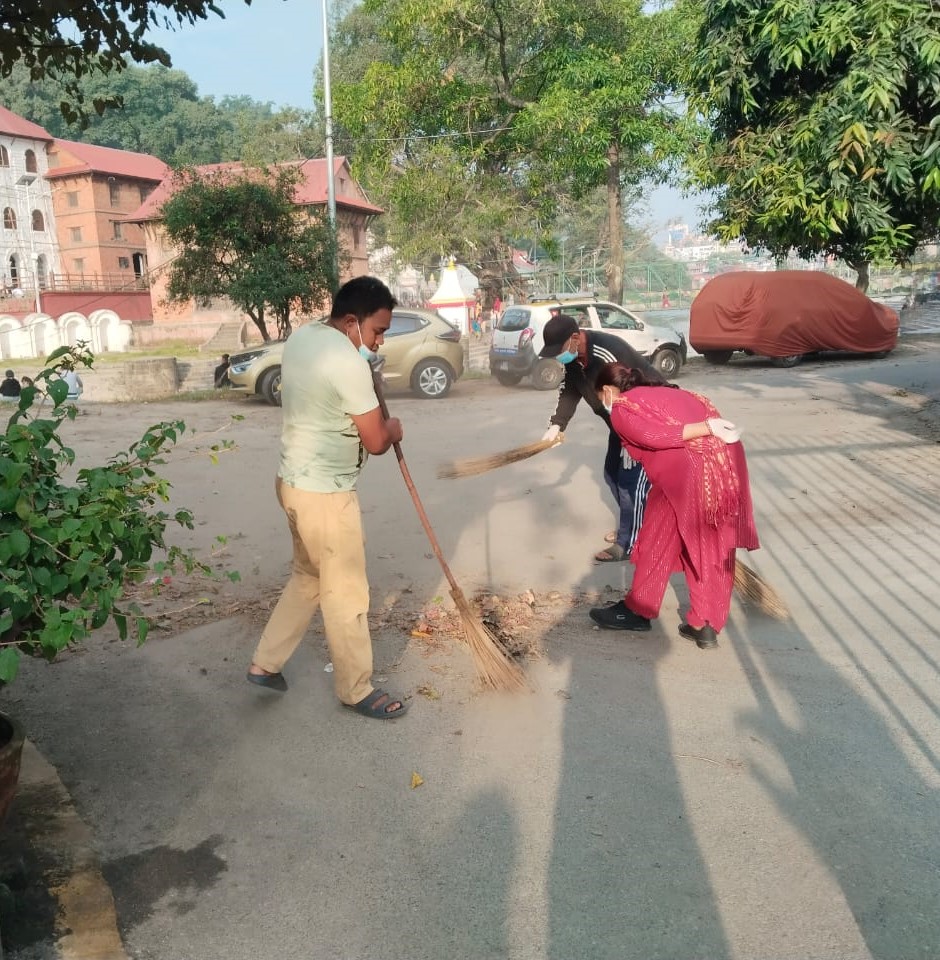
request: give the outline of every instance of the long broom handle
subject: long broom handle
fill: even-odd
[[[423,506],[409,471],[400,443],[396,441],[393,445],[397,460],[406,486],[410,494],[423,527],[430,542],[433,551],[453,591],[458,593],[462,592],[444,557],[437,539]],[[383,392],[379,374],[373,370],[373,380],[377,397],[382,415],[387,421],[390,416]]]

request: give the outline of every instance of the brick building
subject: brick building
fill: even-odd
[[[161,225],[161,208],[173,191],[173,178],[168,176],[129,219],[142,225],[146,236],[146,248],[150,274],[154,327],[145,334],[148,340],[183,339],[202,342],[223,324],[244,326],[243,341],[252,336],[255,329],[242,313],[224,298],[214,301],[207,307],[193,303],[171,304],[166,301],[166,267],[177,252],[168,241]],[[346,256],[340,281],[369,272],[367,244],[367,230],[372,220],[383,213],[382,209],[371,203],[362,188],[352,175],[346,157],[335,157],[333,167],[338,241]],[[325,212],[328,189],[326,159],[316,158],[284,165],[299,167],[302,175],[294,197],[301,215],[306,211]],[[198,166],[195,171],[209,177],[220,173],[241,174],[245,169],[240,163]]]
[[[72,289],[92,286],[98,289],[123,289],[146,286],[147,260],[144,232],[140,224],[126,221],[170,173],[167,164],[149,155],[54,138],[48,148],[48,171],[45,176],[51,187],[62,274],[56,285]]]

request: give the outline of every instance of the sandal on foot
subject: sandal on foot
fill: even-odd
[[[624,548],[615,543],[594,555],[595,562],[617,562],[622,561],[626,558]]]
[[[256,674],[249,671],[246,675],[248,681],[263,687],[280,692],[285,692],[288,688],[286,680],[281,672],[271,673]]]
[[[401,697],[393,696],[382,690],[376,689],[357,704],[344,704],[364,716],[377,719],[393,719],[403,715],[407,712],[408,707]],[[399,704],[395,709],[388,709],[394,703]]]

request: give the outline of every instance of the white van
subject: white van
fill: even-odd
[[[492,336],[489,359],[491,373],[502,385],[517,385],[528,375],[537,389],[552,389],[558,386],[563,376],[563,368],[555,359],[543,359],[538,356],[544,342],[542,332],[546,323],[552,316],[562,313],[573,317],[580,327],[603,331],[620,337],[669,379],[674,379],[687,359],[687,341],[681,333],[670,328],[652,325],[619,305],[589,298],[572,300],[545,300],[506,307]]]

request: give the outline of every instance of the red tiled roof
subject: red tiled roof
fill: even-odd
[[[47,131],[37,124],[23,118],[4,107],[0,105],[0,133],[18,137],[49,141],[53,139]]]
[[[71,163],[68,156],[62,156],[65,165],[50,168],[45,177],[52,179],[84,172],[91,172],[119,176],[158,183],[169,174],[170,168],[162,161],[150,155],[84,143],[53,138],[54,147],[68,154],[78,162]]]
[[[295,191],[295,203],[304,206],[327,205],[326,159],[310,159],[278,165],[300,167],[303,177]],[[173,191],[173,177],[168,175],[136,211],[127,218],[130,222],[143,222],[161,219],[161,208]],[[372,214],[382,214],[384,210],[359,197],[348,196],[337,193],[336,200],[337,208],[344,208]],[[239,175],[248,170],[243,164],[235,162],[204,165],[195,168],[196,173],[207,177],[216,174],[226,174]],[[334,157],[334,178],[344,169],[348,172],[348,165],[345,157]]]

